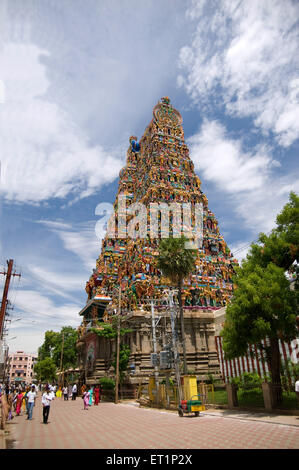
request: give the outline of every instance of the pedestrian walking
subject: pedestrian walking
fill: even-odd
[[[83,397],[86,390],[86,386],[84,383],[81,388],[81,393],[82,397]]]
[[[24,394],[25,394],[25,392],[19,391],[16,398],[16,415],[19,416],[20,416],[21,412],[21,408]]]
[[[93,387],[91,386],[89,390],[89,406],[92,406],[93,398]]]
[[[13,395],[13,411],[16,412],[17,402],[17,398],[18,394],[17,390],[14,390]]]
[[[76,400],[77,392],[77,386],[75,383],[72,388],[72,400]]]
[[[70,385],[72,384],[68,385],[68,394],[69,398],[72,398],[72,385]]]
[[[53,394],[47,386],[46,389],[43,395],[42,396],[43,414],[43,424],[47,424],[50,410],[50,404],[53,399]]]
[[[64,386],[63,391],[64,401],[68,401],[69,398],[68,394],[68,390],[67,386]]]
[[[52,388],[50,388],[49,392],[52,397],[52,400],[56,399],[55,398],[55,391],[53,386]]]
[[[31,391],[30,390],[27,394],[27,403],[28,415],[27,419],[30,420],[32,420],[33,407],[34,407],[35,401],[37,395],[34,386],[32,386]]]
[[[89,391],[85,391],[83,396],[84,410],[88,410],[89,406],[89,398],[90,396]]]
[[[100,401],[100,396],[101,390],[100,385],[96,385],[96,387],[94,389],[94,405],[98,406],[98,405]]]
[[[28,416],[27,401],[27,394],[30,389],[27,387],[24,392],[22,404],[23,408],[23,410]]]

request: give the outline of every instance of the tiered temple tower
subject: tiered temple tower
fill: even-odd
[[[233,288],[232,276],[237,263],[219,231],[218,223],[213,213],[209,210],[207,198],[201,190],[201,183],[195,172],[184,137],[181,114],[173,108],[168,97],[164,97],[153,109],[153,117],[139,143],[134,135],[130,139],[130,146],[127,152],[127,163],[120,173],[118,192],[109,226],[109,231],[102,242],[102,249],[96,264],[96,268],[86,285],[88,297],[87,304],[92,305],[93,299],[104,299],[109,296],[117,306],[118,287],[121,281],[122,287],[122,308],[131,314],[131,323],[134,327],[134,333],[131,338],[127,338],[135,355],[132,359],[134,366],[139,362],[139,370],[151,370],[148,361],[149,355],[152,351],[150,322],[147,328],[145,319],[148,308],[147,298],[162,298],[164,289],[169,287],[169,281],[163,277],[157,267],[156,260],[161,233],[161,222],[157,233],[152,237],[150,204],[175,203],[186,204],[191,203],[192,224],[194,228],[194,209],[196,204],[202,204],[203,212],[203,241],[198,250],[196,269],[184,282],[183,291],[184,316],[186,320],[187,354],[189,345],[189,361],[198,372],[202,367],[206,373],[211,365],[211,357],[203,359],[202,351],[216,352],[213,343],[213,311],[225,307],[232,294]],[[140,223],[135,224],[141,237],[133,238],[128,235],[128,229],[137,213],[130,213],[134,203],[141,203],[147,208],[145,232]],[[174,218],[174,214],[170,214],[170,235]],[[107,366],[107,360],[102,359],[102,370]],[[93,359],[99,361],[99,348]],[[148,365],[142,366],[142,360],[146,360]],[[86,307],[80,312],[85,315]],[[190,336],[188,341],[188,323]],[[214,370],[217,365],[214,358]],[[104,319],[108,320],[106,312]]]
[[[218,223],[214,215],[208,208],[208,200],[200,189],[201,183],[194,171],[194,166],[189,156],[189,151],[184,139],[181,114],[171,106],[167,97],[155,106],[152,119],[138,145],[134,136],[130,138],[130,146],[127,152],[127,166],[121,170],[117,197],[114,205],[115,237],[106,236],[102,242],[102,250],[97,262],[95,271],[87,283],[86,290],[90,299],[97,294],[115,295],[113,290],[121,278],[123,285],[122,306],[129,310],[142,307],[144,298],[148,296],[158,297],[162,295],[163,289],[169,285],[168,280],[162,277],[156,266],[156,257],[161,236],[160,227],[157,238],[151,238],[150,229],[150,203],[191,203],[191,214],[196,203],[203,203],[203,245],[198,251],[197,270],[184,282],[184,306],[189,307],[216,309],[225,306],[232,294],[232,277],[237,261],[233,259],[232,255],[219,231]],[[132,203],[143,203],[147,209],[147,235],[143,238],[121,238],[123,227],[119,221],[120,215],[118,204],[120,194],[126,197],[126,227],[134,216],[127,213]]]

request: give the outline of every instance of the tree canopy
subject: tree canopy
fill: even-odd
[[[36,375],[38,381],[43,382],[52,382],[56,380],[56,366],[52,359],[53,358],[47,357],[46,358],[41,360],[36,363],[34,367],[34,371]]]
[[[277,225],[268,236],[261,232],[258,243],[253,243],[246,258],[237,270],[234,278],[235,286],[234,294],[231,303],[227,306],[225,323],[221,334],[223,338],[223,347],[227,358],[233,358],[245,354],[250,343],[258,343],[266,337],[270,340],[270,346],[266,351],[270,365],[273,382],[280,384],[280,357],[278,339],[286,341],[294,339],[297,335],[296,320],[298,309],[298,288],[291,289],[289,281],[286,276],[286,271],[298,270],[297,266],[299,250],[299,197],[294,193],[290,193],[289,201],[276,219]]]
[[[62,348],[63,346],[62,365],[63,369],[71,368],[76,367],[77,363],[77,357],[76,344],[78,337],[77,330],[69,326],[64,326],[60,332],[55,332],[51,330],[46,331],[45,336],[44,342],[38,351],[38,361],[41,361],[47,358],[51,358],[56,367],[59,368],[60,364]]]

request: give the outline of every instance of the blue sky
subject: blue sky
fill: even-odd
[[[2,268],[8,258],[13,258],[23,277],[14,279],[9,296],[14,306],[8,342],[11,351],[37,352],[47,330],[59,331],[63,325],[77,326],[80,322],[79,311],[86,302],[85,285],[100,251],[100,242],[95,235],[96,207],[101,202],[113,203],[117,189],[119,171],[125,163],[128,140],[131,135],[141,137],[152,117],[152,110],[162,96],[169,96],[173,105],[182,115],[186,140],[210,208],[218,219],[221,231],[233,252],[255,240],[261,231],[268,232],[273,228],[276,215],[287,201],[290,190],[298,191],[299,81],[298,68],[298,34],[299,4],[290,0],[249,1],[133,0],[26,0],[2,0],[0,7],[1,34],[0,65],[1,208],[0,261]],[[240,260],[247,253],[244,249],[236,253]],[[4,277],[0,276],[0,286],[2,291]]]

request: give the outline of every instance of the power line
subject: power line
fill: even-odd
[[[234,255],[242,251],[253,244],[254,243],[258,242],[259,240],[260,239],[256,239],[252,241],[242,247],[241,247],[234,251]],[[266,233],[266,237],[267,236],[273,231],[271,229],[270,231]]]

